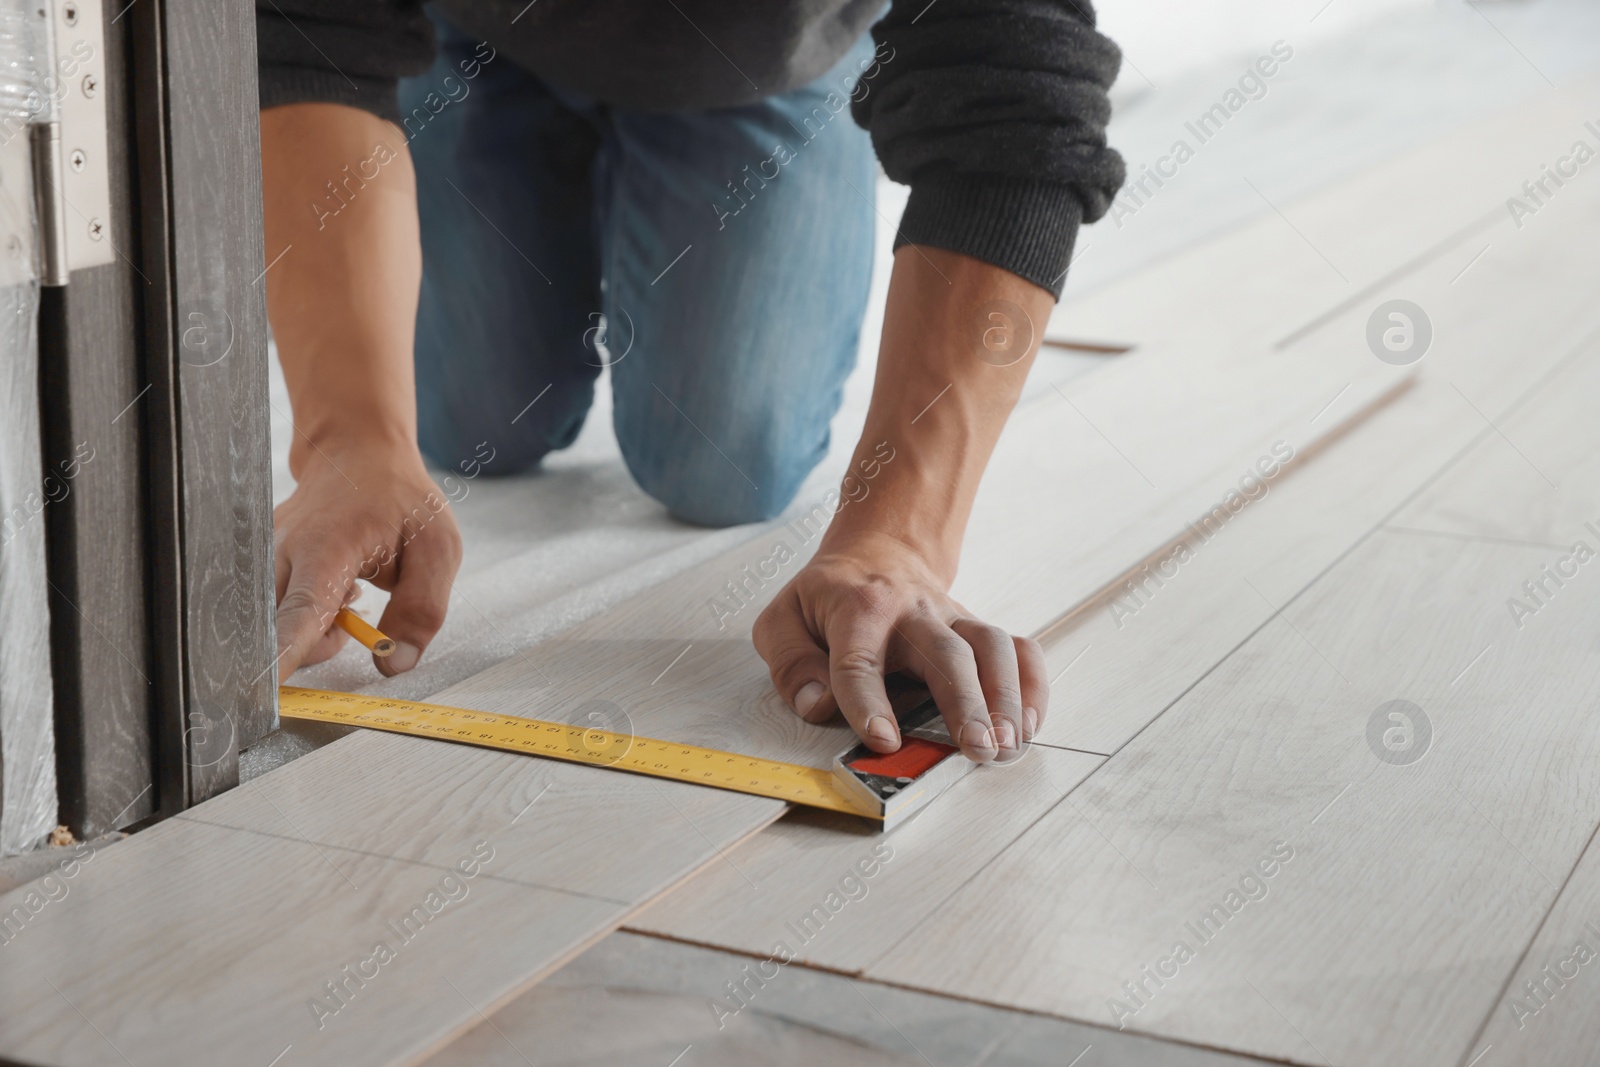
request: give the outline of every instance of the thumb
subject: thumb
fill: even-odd
[[[822,723],[831,717],[838,708],[829,690],[829,658],[806,626],[796,603],[790,604],[781,599],[769,607],[758,619],[752,635],[756,649],[768,666],[774,686],[794,711],[809,723]]]

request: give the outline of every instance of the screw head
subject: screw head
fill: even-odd
[[[105,224],[98,218],[92,218],[88,225],[88,232],[91,240],[98,241],[104,238]]]
[[[77,4],[69,1],[62,8],[63,17],[68,26],[76,26],[79,15],[79,10]]]
[[[69,156],[69,161],[70,165],[75,172],[81,172],[85,169],[87,160],[84,152],[80,149],[74,149]]]
[[[95,74],[91,73],[85,75],[82,80],[81,87],[83,93],[86,98],[93,98],[97,93],[99,86],[99,80]]]
[[[14,257],[20,258],[24,253],[25,249],[20,238],[13,234],[7,238],[6,246],[7,252]]]

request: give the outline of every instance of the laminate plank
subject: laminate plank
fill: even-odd
[[[1543,550],[1378,532],[1352,552],[938,909],[938,914],[865,971],[869,978],[1300,1063],[1454,1064],[1600,818],[1600,799],[1589,786],[1600,742],[1578,710],[1600,699],[1600,659],[1586,625],[1596,600],[1579,594],[1550,606],[1556,617],[1538,640],[1517,643],[1502,597],[1543,560]],[[1413,700],[1433,723],[1424,758],[1403,767],[1383,761],[1366,738],[1375,714],[1395,699]],[[1223,909],[1205,937],[1194,932],[1215,904]]]
[[[1135,338],[1139,349],[1065,387],[1053,413],[1049,395],[1018,413],[991,462],[969,528],[969,543],[1006,545],[1006,551],[967,551],[953,592],[972,608],[982,603],[996,623],[1032,634],[1105,584],[1105,575],[1129,568],[1208,509],[1280,438],[1308,449],[1386,391],[1397,377],[1374,358],[1364,338],[1368,316],[1384,301],[1400,295],[1422,304],[1435,323],[1431,363],[1472,403],[1495,409],[1496,393],[1477,384],[1473,367],[1498,365],[1463,351],[1492,352],[1493,338],[1506,338],[1535,368],[1555,354],[1538,340],[1570,335],[1574,320],[1591,318],[1584,296],[1595,269],[1567,235],[1597,219],[1595,185],[1573,182],[1541,209],[1537,224],[1510,216],[1503,197],[1584,131],[1584,107],[1600,103],[1600,78],[1592,78],[1566,92],[1546,94],[1289,206],[1295,226],[1275,214],[1063,308],[1052,321],[1068,323],[1074,335]],[[1109,514],[1125,523],[1109,536],[1100,528]],[[1072,485],[1070,500],[1041,486]],[[1318,253],[1346,266],[1341,280]],[[1511,335],[1504,324],[1518,323],[1530,336]],[[1016,515],[1042,513],[1037,522],[1017,523]]]
[[[361,731],[169,820],[85,865],[84,881],[65,882],[68,892],[7,941],[8,975],[47,974],[110,1039],[171,1063],[269,1062],[292,1040],[297,1060],[337,1064],[407,1062],[558,966],[564,958],[706,863],[732,863],[728,850],[783,813],[782,802],[580,766],[395,735]],[[478,839],[492,841],[497,854],[480,881],[491,886],[473,924],[456,924],[434,953],[404,953],[410,978],[384,985],[396,998],[359,1002],[320,1029],[298,1024],[318,1017],[306,1001],[344,965],[373,954],[365,937],[391,909],[388,896],[356,898],[343,885],[404,884],[445,877]],[[19,980],[9,988],[0,978],[0,1014],[36,1020],[30,1027],[0,1025],[0,1055],[67,1063],[103,1062],[62,1014],[37,1000],[51,991]],[[147,996],[134,986],[168,969],[194,976]],[[193,1016],[200,1024],[164,1045],[162,1032]],[[25,900],[20,890],[0,900],[0,922]],[[419,996],[429,1003],[400,1022]],[[320,863],[308,876],[301,855]],[[111,968],[96,963],[102,953],[116,961]]]
[[[796,811],[739,849],[737,869],[709,870],[658,900],[628,925],[631,929],[766,957],[783,947],[795,960],[853,974],[861,971],[930,915],[963,882],[1004,849],[1102,762],[1096,755],[1034,747],[1014,764],[975,768],[933,807],[888,835],[876,834],[855,820],[823,812]]]
[[[181,818],[223,827],[294,835],[323,846],[359,850],[410,862],[448,867],[455,860],[465,828],[497,827],[508,848],[494,870],[497,877],[634,905],[645,902],[713,857],[738,881],[745,864],[721,852],[781,815],[787,806],[779,801],[629,774],[400,735],[360,731],[185,813]]]
[[[1596,435],[1592,413],[1600,387],[1600,359],[1591,357],[1562,366],[1527,403],[1516,407],[1392,523],[1395,530],[1546,546],[1540,568],[1526,578],[1535,588],[1506,588],[1505,604],[1519,643],[1542,642],[1545,625],[1558,625],[1544,609],[1554,600],[1588,584],[1571,548],[1579,540],[1593,550],[1599,540],[1588,525],[1600,518],[1593,478]],[[1532,941],[1521,954],[1506,958],[1507,984],[1486,1013],[1482,1032],[1462,1058],[1489,1067],[1512,1063],[1594,1063],[1600,1043],[1600,988],[1587,973],[1600,945],[1600,850],[1592,838]]]
[[[1297,449],[1296,459],[1262,496],[1208,536],[1190,531],[1176,546],[1165,547],[1052,628],[1042,637],[1052,686],[1050,712],[1035,742],[1106,754],[1115,753],[1237,647],[1452,458],[1479,428],[1476,417],[1462,411],[1455,394],[1423,384],[1405,391],[1322,449]]]
[[[1506,958],[1507,980],[1500,996],[1488,1007],[1482,1033],[1461,1057],[1464,1064],[1476,1056],[1477,1067],[1505,1067],[1512,1064],[1592,1065],[1600,1061],[1600,982],[1595,981],[1594,964],[1600,957],[1600,847],[1592,840],[1524,954]]]
[[[1542,167],[1570,150],[1574,139],[1593,140],[1585,126],[1600,99],[1600,77],[1591,76],[1469,124],[1306,197],[1289,200],[1269,186],[1256,191],[1274,210],[1224,235],[1059,306],[1046,331],[1047,335],[1138,343],[1139,349],[1180,347],[1196,334],[1250,344],[1291,343],[1342,301],[1356,299],[1370,308],[1381,300],[1376,291],[1395,287],[1395,270],[1438,262],[1453,274],[1468,267],[1485,246],[1494,245],[1484,263],[1506,248],[1504,241],[1479,229],[1496,221],[1510,222],[1505,198],[1521,195],[1522,182],[1540,177]],[[1360,225],[1351,225],[1352,206],[1359,206]],[[1561,190],[1563,196],[1582,181]]]
[[[0,1055],[68,1067],[154,1063],[177,1065],[307,1063],[350,1065],[408,1062],[452,1037],[465,1023],[580,949],[627,910],[615,902],[510,883],[493,875],[517,848],[492,828],[482,842],[463,826],[453,861],[478,862],[474,877],[297,840],[170,820],[86,860],[10,937],[0,978]],[[26,906],[26,886],[0,898],[0,915]],[[342,997],[330,992],[329,983],[344,983]]]
[[[1089,420],[1061,421],[1073,402],[1064,395],[1049,395],[1023,409],[1008,428],[981,494],[955,593],[973,613],[1024,634],[1037,630],[1163,543],[1214,500],[1220,470],[1230,479],[1270,447],[1287,408],[1301,425],[1327,409],[1301,440],[1323,437],[1404,376],[1370,358],[1327,361],[1316,374],[1304,374],[1277,359],[1198,349],[1192,390],[1170,383],[1162,366],[1137,358],[1083,378],[1101,384],[1078,396],[1094,411]],[[753,620],[814,550],[833,506],[823,502],[795,520],[667,581],[537,646],[436,695],[434,702],[561,721],[587,722],[593,714],[625,731],[781,760],[826,765],[852,738],[842,722],[816,728],[800,721],[784,706],[748,639]],[[1100,420],[1130,435],[1163,426],[1163,450],[1147,452],[1169,489],[1152,490],[1100,436]],[[1075,487],[1071,497],[1053,491],[1062,484]],[[1196,391],[1217,403],[1194,403]]]
[[[436,695],[434,702],[547,719],[605,725],[612,729],[788,761],[823,765],[849,745],[852,736],[842,722],[816,727],[795,718],[771,686],[767,670],[750,645],[749,628],[762,609],[814,551],[822,524],[808,525],[804,517],[676,577],[556,637]],[[1086,486],[1082,498],[1105,505],[1074,510],[1058,497],[1056,513],[1079,527],[1068,551],[1049,529],[1020,533],[1017,524],[973,531],[965,558],[988,563],[997,557],[1007,562],[1003,572],[986,583],[979,574],[963,601],[974,613],[1028,633],[1169,538],[1210,489],[1191,488],[1138,511],[1135,522],[1127,523],[1126,470],[1107,480]],[[999,493],[1031,497],[1036,513],[1041,485],[1062,484],[1067,475],[1030,465],[1007,468]],[[1036,456],[1062,456],[1071,450],[1044,447],[1051,423],[1039,418],[1022,425],[1035,440],[1015,451]],[[989,505],[999,515],[1010,502]]]
[[[1586,541],[1592,550],[1600,550],[1600,536],[1587,528],[1586,523],[1600,524],[1600,431],[1593,414],[1600,401],[1600,359],[1594,353],[1563,368],[1531,402],[1502,417],[1486,406],[1485,413],[1494,424],[1493,430],[1392,520],[1394,527],[1456,535],[1538,543],[1565,550],[1577,540]],[[1577,280],[1580,285],[1590,284],[1593,275]]]
[[[1053,678],[1052,710],[1038,741],[1112,753],[1377,523],[1390,520],[1397,526],[1570,545],[1590,519],[1599,522],[1592,427],[1580,426],[1584,403],[1568,404],[1557,417],[1542,406],[1544,394],[1569,393],[1592,405],[1599,396],[1599,318],[1588,295],[1600,282],[1600,264],[1567,233],[1600,225],[1600,185],[1572,188],[1545,229],[1519,234],[1508,219],[1498,234],[1508,246],[1460,278],[1451,263],[1434,263],[1409,277],[1406,291],[1430,313],[1437,337],[1410,387],[1322,448],[1292,431],[1285,435],[1298,457],[1258,497],[1222,522],[1191,523],[1180,543],[1168,544],[1050,630],[1044,640]],[[1356,307],[1301,344],[1298,357],[1317,359],[1363,332],[1366,309]],[[1249,467],[1243,464],[1211,490],[1215,501],[1236,486]],[[1557,494],[1529,461],[1565,487]]]
[[[693,568],[553,638],[437,694],[436,703],[587,725],[788,761],[824,765],[850,745],[853,735],[842,721],[819,727],[806,724],[785,706],[751,644],[750,629],[756,616],[815,549],[821,530],[791,523]]]
[[[1253,464],[1289,436],[1308,449],[1406,381],[1411,371],[1379,363],[1366,351],[1343,346],[1302,364],[1262,348],[1221,344],[1201,335],[1177,353],[1140,352],[1122,356],[1117,363],[1073,381],[1016,413],[996,449],[977,498],[953,595],[977,614],[1016,633],[1035,634],[1182,531],[1187,523],[1208,512]]]
[[[987,1067],[1061,1067],[1081,1055],[1081,1064],[1136,1064],[1140,1067],[1220,1067],[1261,1061],[913,992],[794,965],[752,980],[747,957],[619,931],[611,935],[428,1060],[428,1067],[526,1067],[525,1054],[543,1065],[568,1067],[634,1064],[668,1065],[677,1055],[699,1067],[740,1067],[753,1063],[779,1067],[834,1063],[857,1065],[963,1064]],[[729,982],[745,982],[740,1000],[730,1000]]]

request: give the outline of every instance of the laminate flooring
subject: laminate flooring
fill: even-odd
[[[1485,1046],[1471,1041],[1485,1011],[1595,828],[1595,812],[1582,787],[1597,756],[1584,712],[1594,698],[1592,637],[1580,624],[1595,613],[1573,543],[1600,548],[1593,409],[1600,396],[1600,322],[1584,296],[1599,280],[1582,244],[1559,233],[1596,229],[1596,200],[1586,188],[1531,242],[1509,222],[1492,232],[1506,247],[1473,278],[1442,257],[1423,258],[1400,280],[1434,311],[1442,339],[1412,386],[1328,441],[1213,540],[1195,540],[1193,560],[1137,600],[1119,585],[1046,634],[1048,657],[1060,674],[1043,743],[1116,755],[997,858],[965,855],[967,836],[954,834],[944,857],[970,880],[908,935],[878,906],[896,947],[878,959],[852,942],[820,942],[807,958],[816,965],[891,982],[1299,1062],[1465,1062]],[[1198,982],[1160,985],[1146,973],[1208,908],[1253,861],[1241,851],[1249,826],[1309,803],[1285,768],[1322,787],[1316,744],[1348,757],[1348,721],[1402,697],[1406,684],[1331,696],[1369,669],[1380,679],[1406,663],[1426,666],[1427,693],[1447,694],[1478,759],[1510,743],[1507,720],[1530,729],[1508,781],[1496,781],[1481,762],[1453,765],[1464,779],[1382,780],[1390,766],[1368,766],[1365,817],[1376,825],[1324,844],[1304,899],[1247,945],[1205,955]],[[763,950],[724,873],[712,872],[657,902],[629,928],[755,953]],[[1549,960],[1572,958],[1577,916],[1595,899],[1591,857],[1510,990],[1526,989]],[[791,817],[747,847],[774,868],[798,867],[822,836]],[[1405,823],[1410,803],[1435,819],[1417,828],[1433,839],[1411,867],[1402,854],[1415,837],[1381,838],[1387,803]],[[1240,748],[1276,714],[1312,716],[1290,757],[1269,732],[1264,754]],[[1331,652],[1299,613],[1308,598],[1358,651],[1359,666]],[[1332,807],[1360,777],[1352,772],[1301,819],[1312,841],[1330,832]],[[1136,851],[1149,838],[1185,854],[1170,887]],[[1488,1032],[1525,1029],[1540,1000],[1523,992],[1516,1012],[1507,999]],[[1350,309],[1294,343],[1314,355],[1361,316]],[[1587,1035],[1582,1006],[1539,1047],[1577,1049]],[[1550,853],[1540,866],[1522,863],[1525,831],[1544,832]],[[1536,624],[1568,630],[1549,644],[1505,644]],[[1217,735],[1170,734],[1191,715],[1217,718]],[[1524,869],[1505,879],[1470,864],[1511,855]],[[1294,931],[1321,934],[1297,959],[1278,945]],[[1416,890],[1400,918],[1385,926],[1395,885]],[[1535,811],[1509,830],[1501,822],[1523,791]],[[1439,927],[1467,929],[1477,942],[1422,937]],[[1145,818],[1132,802],[1171,797],[1161,816]],[[785,885],[796,898],[822,885],[797,873]],[[1281,841],[1262,825],[1253,844],[1264,854]],[[1144,1002],[1122,990],[1121,981],[1143,983]],[[1428,1027],[1404,1022],[1406,1012],[1429,1012]],[[1561,752],[1554,771],[1536,753]],[[1543,582],[1535,600],[1518,583]]]
[[[0,1054],[55,1063],[97,1063],[164,1049],[167,1062],[269,1058],[279,1037],[300,1062],[344,1063],[405,1061],[424,1054],[521,991],[702,865],[739,865],[732,846],[778,817],[777,802],[391,735],[357,732],[118,846],[80,871],[61,900],[38,912],[9,945],[0,1028]],[[780,758],[822,762],[845,745],[845,727],[807,727],[780,705],[749,645],[748,627],[776,582],[759,589],[731,616],[709,610],[708,599],[771,551],[761,540],[719,557],[435,697],[439,702],[583,722]],[[475,841],[503,835],[499,864],[480,877],[478,896],[439,913],[480,918],[419,952],[392,948],[409,979],[380,983],[377,941],[359,954],[372,928],[404,915]],[[1058,793],[1094,764],[1095,756],[1039,754],[1028,766],[975,778],[970,793],[1010,807],[992,821],[996,844],[1021,830],[1043,787]],[[1111,485],[1099,529],[1114,532],[1124,527],[1121,482]],[[179,1016],[208,1020],[174,1043],[168,1034]],[[335,1025],[315,1007],[330,996],[339,1006]],[[809,544],[803,528],[790,527],[799,559]],[[123,995],[136,973],[149,999]],[[1092,571],[1079,566],[1071,581],[1093,589]],[[7,908],[29,900],[20,889],[0,900]],[[1024,419],[1019,431],[1042,433],[1049,425]],[[203,856],[224,864],[221,869],[195,870]],[[446,977],[460,987],[456,998],[442,995]],[[494,927],[509,923],[517,934],[503,939]],[[412,1001],[434,994],[423,1011]]]
[[[868,977],[1295,1062],[1455,1064],[1600,819],[1600,796],[1591,789],[1600,741],[1584,711],[1600,698],[1600,663],[1590,626],[1597,600],[1577,597],[1553,602],[1547,641],[1511,647],[1505,596],[1550,557],[1548,549],[1377,532],[1314,584],[939,908],[939,927],[916,931],[863,971]]]
[[[975,873],[1005,851],[1103,761],[1098,756],[1038,746],[1016,763],[975,768],[931,809],[889,835],[870,834],[849,818],[821,812],[794,812],[737,851],[738,870],[707,871],[681,892],[667,894],[629,925],[631,929],[768,957],[780,943],[799,961],[857,974],[928,920],[938,925],[941,905]],[[863,860],[872,877],[862,877]]]
[[[1433,310],[1440,338],[1408,386],[1370,404],[1371,411],[1325,439],[1301,447],[1289,469],[1267,483],[1267,492],[1213,530],[1185,529],[1186,562],[1174,563],[1176,548],[1166,545],[1128,579],[1112,584],[1046,633],[1046,652],[1054,679],[1051,714],[1039,738],[1040,744],[1105,755],[1118,752],[1278,615],[1279,611],[1416,496],[1418,508],[1457,481],[1472,479],[1485,452],[1506,468],[1503,493],[1549,497],[1549,488],[1495,427],[1541,426],[1528,447],[1584,471],[1595,451],[1591,438],[1546,414],[1554,396],[1594,397],[1600,353],[1600,313],[1582,296],[1600,277],[1583,243],[1564,240],[1564,229],[1600,229],[1600,187],[1574,191],[1542,233],[1518,236],[1508,218],[1500,233],[1509,247],[1465,277],[1448,257],[1416,257],[1397,283]],[[665,899],[633,923],[635,928],[751,952],[762,951],[761,939],[723,905],[724,877],[713,873]],[[1338,356],[1367,315],[1354,307],[1290,349],[1296,358],[1318,361]],[[819,836],[797,828],[792,834],[768,833],[751,850],[789,853],[773,864],[793,863]],[[857,971],[867,963],[855,945],[831,943],[818,949],[817,964]],[[947,848],[947,864],[967,876],[989,862],[988,853]],[[1221,499],[1229,482],[1212,484],[1212,499]],[[1497,513],[1482,493],[1470,503]],[[818,889],[796,885],[797,896]],[[1582,515],[1566,523],[1576,531]]]
[[[10,935],[0,976],[0,1048],[6,1058],[39,1064],[400,1063],[445,1040],[530,977],[529,960],[550,971],[628,909],[618,901],[525,885],[498,877],[495,869],[517,856],[503,835],[510,815],[493,827],[462,827],[448,864],[430,866],[317,844],[297,835],[247,832],[181,819],[170,820],[85,860],[65,874],[7,895],[7,911],[37,892],[42,902]],[[463,878],[453,865],[484,856],[474,877]],[[522,914],[538,914],[542,922],[507,921]]]
[[[600,943],[426,1063],[429,1067],[525,1067],[529,1061],[550,1067],[630,1067],[647,1064],[705,1067],[812,1067],[817,1064],[848,1064],[854,1067],[907,1067],[930,1064],[980,1067],[1068,1067],[1247,1067],[1262,1061],[920,993],[797,966],[763,968],[747,957],[621,932]],[[737,998],[728,991],[728,983],[744,983]]]

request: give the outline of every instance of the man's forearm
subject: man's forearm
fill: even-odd
[[[984,468],[1020,393],[1054,302],[1051,293],[995,266],[945,250],[905,245],[896,254],[871,407],[851,471],[877,471],[866,497],[840,510],[828,534],[831,543],[868,533],[893,537],[919,553],[947,582],[954,577],[964,531]],[[874,467],[874,450],[883,441],[895,450],[892,462]]]
[[[398,643],[390,657],[373,657],[378,671],[391,675],[412,669],[443,623],[461,554],[460,531],[418,453],[412,347],[421,271],[415,176],[402,134],[394,125],[356,108],[325,104],[292,104],[261,112],[268,310],[293,406],[295,429],[289,454],[296,490],[274,510],[280,668],[284,675],[336,654],[347,636],[330,622],[358,594],[357,577],[391,593],[378,626]]]
[[[895,751],[901,738],[884,680],[888,673],[905,671],[921,679],[938,705],[950,737],[976,762],[1014,759],[1038,730],[1048,706],[1049,684],[1039,644],[972,617],[948,595],[959,561],[961,542],[984,468],[1023,385],[1053,300],[1051,293],[1001,268],[952,252],[906,244],[896,253],[871,408],[841,493],[850,503],[838,510],[813,558],[759,616],[752,635],[779,691],[799,716],[821,723],[837,709],[875,752]]]
[[[266,252],[271,267],[265,275],[269,314],[294,409],[296,429],[290,464],[298,475],[319,449],[347,444],[416,449],[412,345],[421,267],[415,177],[403,135],[390,123],[355,108],[326,104],[297,104],[265,110],[261,116]]]

